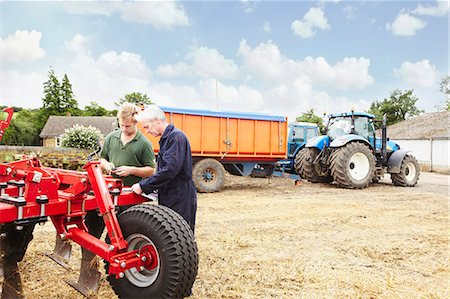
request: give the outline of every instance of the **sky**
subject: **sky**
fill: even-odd
[[[449,1],[199,1],[0,1],[1,104],[30,108],[42,107],[43,85],[52,67],[60,81],[66,73],[72,85],[74,94],[81,109],[93,101],[108,109],[115,109],[114,103],[128,93],[139,92],[147,94],[152,101],[159,105],[181,108],[263,113],[286,116],[291,120],[312,108],[318,115],[352,110],[367,111],[373,101],[386,99],[394,89],[407,90],[412,89],[418,98],[417,107],[428,112],[436,111],[446,98],[438,89],[442,78],[449,74]]]

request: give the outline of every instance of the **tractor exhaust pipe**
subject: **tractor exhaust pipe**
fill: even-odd
[[[382,125],[381,130],[382,128],[382,146],[381,148],[383,165],[387,165],[387,117],[385,113],[383,116]]]

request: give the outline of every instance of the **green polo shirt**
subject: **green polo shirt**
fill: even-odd
[[[151,142],[150,142],[139,130],[133,139],[124,145],[121,140],[121,131],[120,129],[110,133],[106,138],[101,153],[101,157],[114,164],[115,167],[124,166],[130,166],[141,167],[146,166],[155,167],[155,156]],[[125,177],[121,177],[114,175],[112,176],[122,179],[124,186],[130,186],[140,181],[143,178],[133,175]]]

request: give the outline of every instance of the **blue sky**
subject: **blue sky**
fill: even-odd
[[[40,107],[42,103],[43,85],[51,65],[60,79],[66,73],[71,81],[76,98],[82,108],[92,100],[109,109],[115,108],[113,103],[129,92],[145,92],[156,104],[185,108],[267,113],[295,117],[312,108],[319,114],[355,110],[367,110],[373,101],[385,99],[393,89],[414,89],[419,99],[417,106],[426,111],[434,111],[446,99],[439,89],[440,79],[449,73],[449,1],[158,1],[46,1],[0,1],[1,17],[1,94],[2,104],[26,107]]]

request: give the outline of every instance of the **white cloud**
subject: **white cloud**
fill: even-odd
[[[93,56],[87,46],[88,38],[81,35],[76,35],[66,44],[73,56],[68,65],[65,64],[66,72],[71,81],[74,93],[81,107],[94,100],[109,109],[113,108],[113,103],[119,98],[128,93],[137,91],[146,93],[149,89],[149,81],[152,73],[140,55],[128,52],[117,53],[113,51],[109,51],[101,54],[97,58]]]
[[[254,78],[270,82],[274,81],[278,83],[296,80],[301,80],[306,81],[313,85],[324,84],[337,89],[347,90],[348,89],[361,89],[373,84],[374,80],[368,71],[370,64],[370,60],[366,58],[347,57],[331,66],[323,57],[307,57],[303,60],[294,60],[284,57],[281,53],[277,45],[271,41],[259,45],[252,50],[245,40],[241,40],[238,52],[243,58],[243,69]]]
[[[257,2],[256,1],[248,0],[240,0],[244,9],[244,12],[248,14],[249,14],[253,13],[256,8],[257,4]]]
[[[92,2],[80,1],[82,2],[70,2],[64,4],[67,12],[74,14],[94,14],[108,16],[112,16],[115,14],[119,14],[122,19],[126,21],[150,25],[158,29],[171,29],[177,26],[189,26],[189,18],[186,13],[183,6],[179,3],[175,1],[150,1],[116,2],[114,1],[106,3]]]
[[[199,88],[202,92],[202,98],[209,102],[208,108],[217,109],[217,97],[219,104],[219,109],[224,110],[238,110],[237,107],[242,111],[263,111],[267,107],[262,94],[258,91],[246,85],[240,85],[236,87],[232,85],[227,85],[212,79],[199,81]]]
[[[122,11],[122,18],[127,21],[153,25],[155,27],[159,29],[170,29],[176,26],[185,26],[189,25],[189,18],[181,5],[174,1],[154,1],[150,2],[127,2],[123,4]]]
[[[317,28],[322,30],[326,30],[331,28],[326,17],[322,8],[318,7],[312,7],[304,16],[302,21],[296,20],[292,22],[291,27],[295,34],[301,37],[306,38],[314,36],[316,33],[315,29]]]
[[[435,6],[423,6],[419,3],[417,8],[412,12],[419,15],[425,15],[430,16],[441,17],[447,15],[449,12],[449,2],[448,0],[444,1],[440,0],[442,1],[437,1],[437,5]]]
[[[0,70],[1,85],[0,94],[1,104],[7,106],[36,107],[40,106],[43,93],[43,84],[47,79],[46,74],[27,72]]]
[[[386,24],[386,30],[391,31],[393,35],[408,36],[414,36],[418,30],[423,29],[427,23],[417,18],[406,13],[400,13],[397,17],[392,24]]]
[[[428,87],[437,86],[439,82],[441,76],[439,72],[436,68],[429,60],[425,59],[426,60],[419,61],[415,63],[407,61],[403,62],[399,68],[394,70],[394,74],[405,82],[409,84],[413,87],[419,86],[420,87]]]
[[[17,31],[4,39],[0,38],[1,58],[3,60],[6,62],[31,62],[41,58],[45,56],[45,50],[40,47],[40,41],[42,36],[41,32],[33,30],[31,31]]]
[[[283,73],[283,62],[286,58],[283,58],[279,49],[272,41],[268,41],[268,43],[262,43],[254,49],[251,49],[245,40],[241,40],[238,51],[238,54],[244,58],[244,68],[253,76],[267,81],[274,80],[280,80]]]
[[[205,78],[224,79],[234,79],[237,77],[239,69],[233,60],[227,59],[216,49],[212,49],[205,47],[198,47],[192,49],[187,56],[188,63],[180,63],[173,65],[161,65],[156,71],[159,76],[195,77]]]

